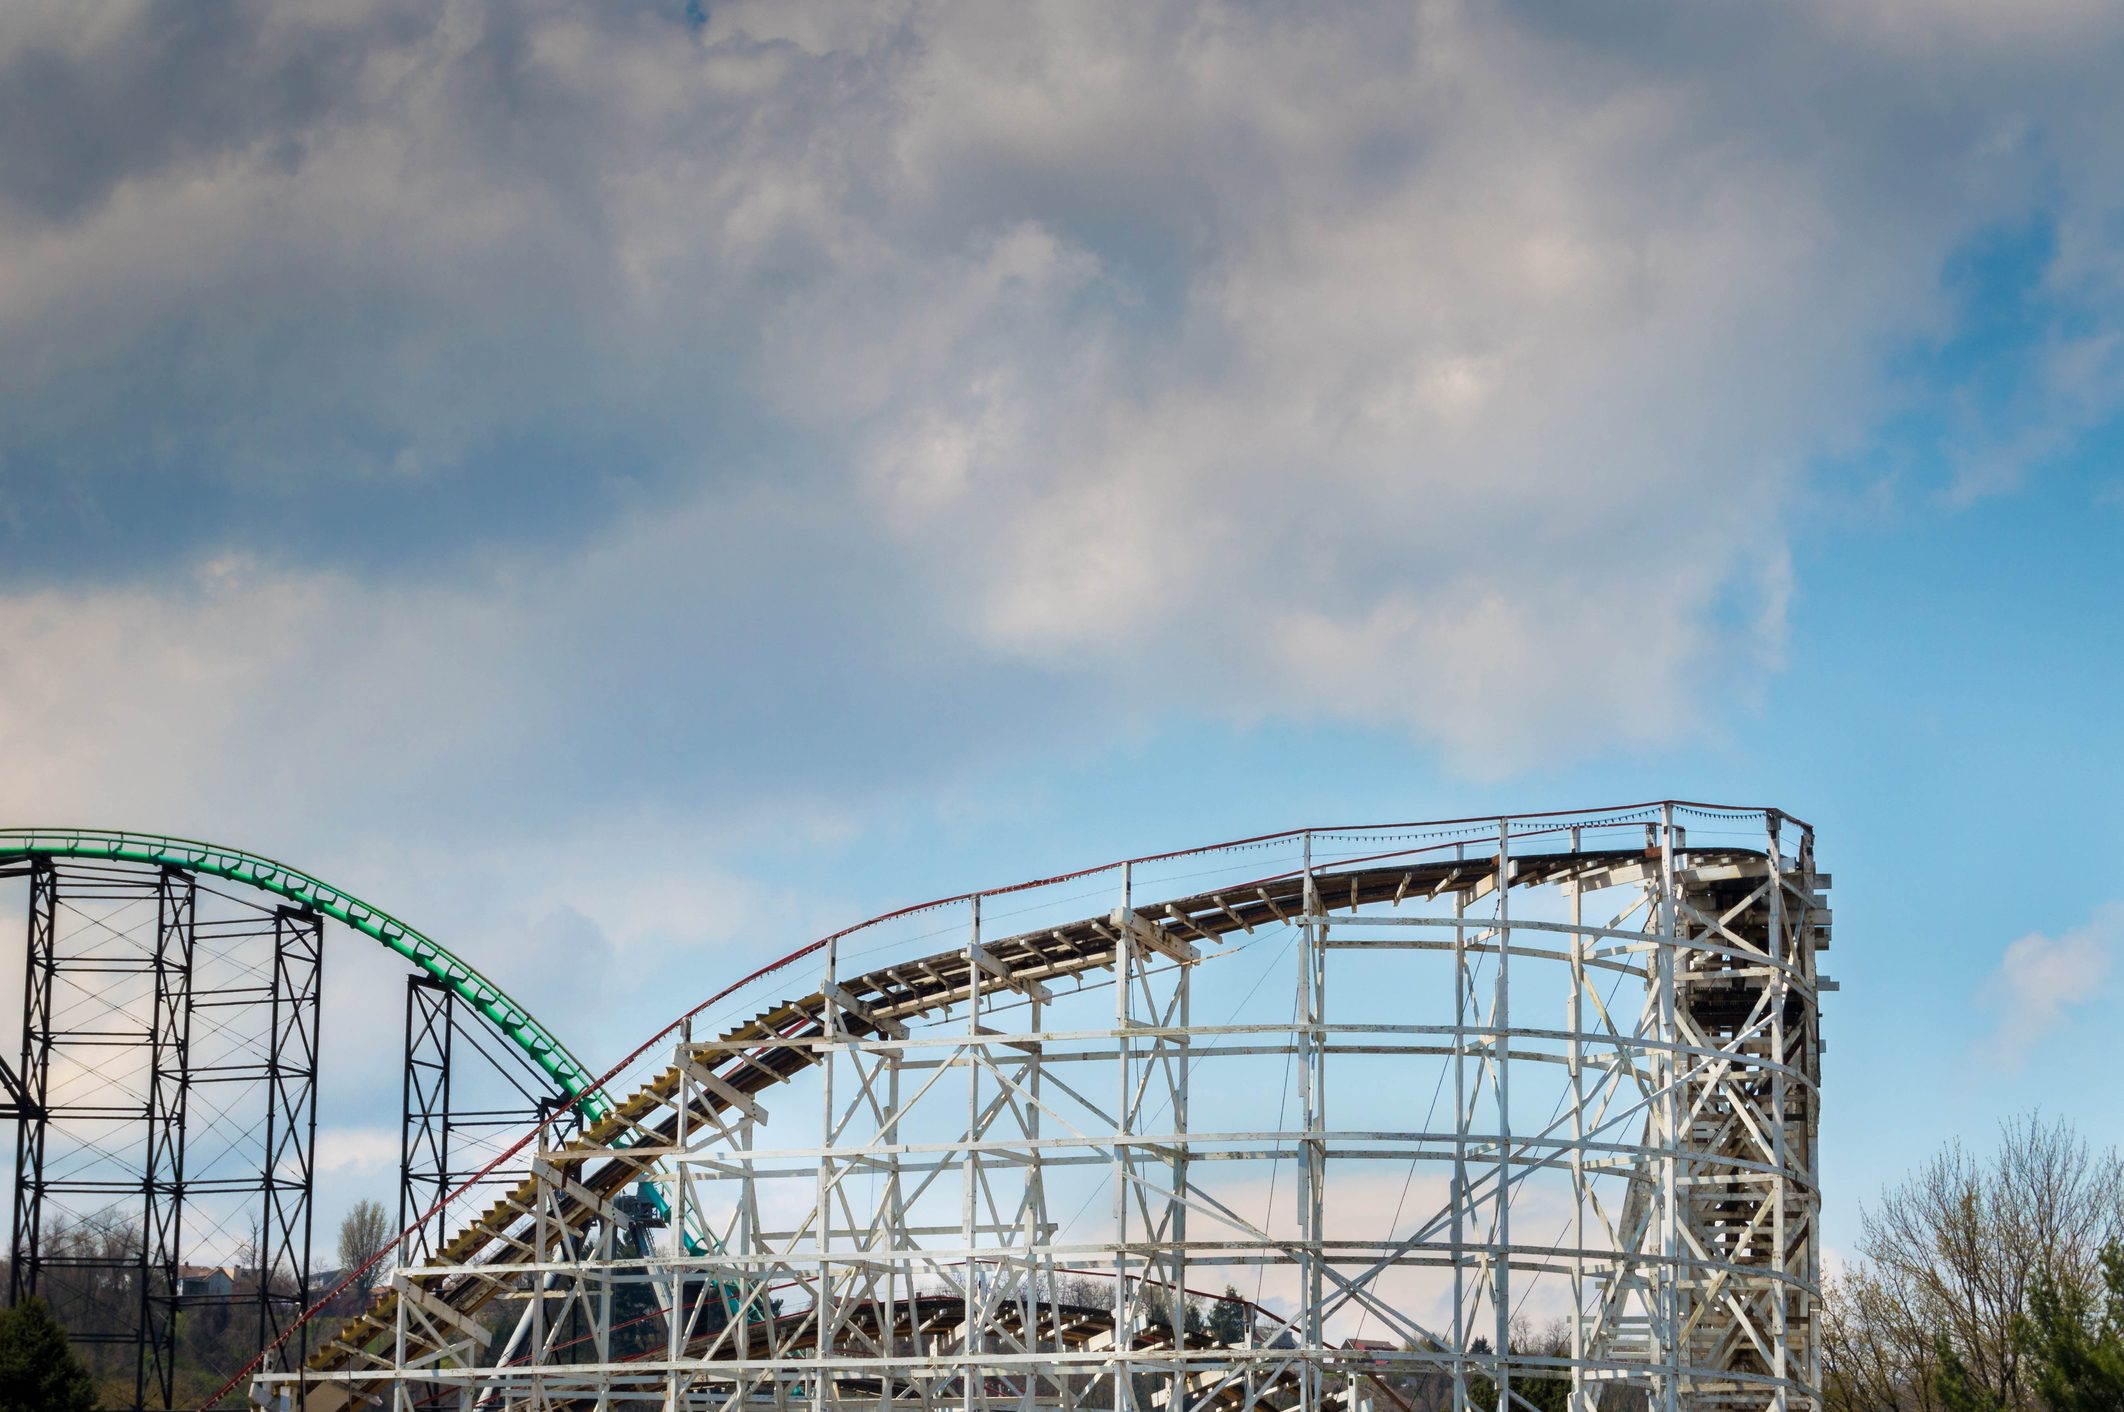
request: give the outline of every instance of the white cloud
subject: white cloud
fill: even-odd
[[[2120,945],[2124,947],[2124,901],[2100,905],[2086,921],[2055,936],[2033,931],[2012,941],[1982,993],[1986,1004],[1997,1010],[1996,1024],[1981,1046],[1987,1056],[2015,1073],[2025,1066],[2031,1052],[2068,1024],[2073,1011],[2105,995]]]
[[[327,785],[326,817],[450,815],[520,787],[576,823],[706,796],[739,813],[771,793],[815,814],[887,777],[1051,730],[1101,731],[1142,712],[1345,719],[1407,731],[1478,775],[1715,728],[1781,660],[1798,499],[1817,455],[1860,445],[1901,396],[1884,355],[1954,328],[1940,271],[1974,237],[2050,202],[2060,235],[2055,278],[2115,309],[2113,19],[2089,7],[1798,7],[1610,33],[1477,3],[1303,13],[1212,5],[886,7],[720,4],[700,41],[646,16],[376,4],[217,39],[261,84],[256,108],[216,109],[138,26],[55,7],[24,23],[0,63],[42,48],[168,102],[155,137],[68,149],[70,180],[0,164],[1,515],[49,540],[210,491],[238,524],[167,532],[188,583],[109,563],[66,580],[18,573],[0,595],[0,712],[14,813],[244,822],[272,792]],[[2113,321],[2056,345],[2037,401],[2086,426],[2118,401]],[[2036,448],[1975,440],[1959,495],[2010,482]],[[428,510],[460,492],[525,529],[424,535]],[[31,484],[72,457],[68,511]],[[400,486],[344,520],[308,506]],[[718,751],[760,773],[733,781],[686,757]]]
[[[385,1178],[395,1182],[401,1155],[401,1133],[395,1128],[369,1127],[344,1127],[325,1125],[317,1130],[314,1163],[321,1174],[350,1174],[374,1179]]]

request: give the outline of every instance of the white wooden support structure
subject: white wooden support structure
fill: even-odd
[[[1415,1404],[1593,1411],[1617,1388],[1664,1412],[1818,1412],[1819,1014],[1828,906],[1809,828],[1781,812],[1667,803],[1591,813],[1292,834],[968,897],[831,937],[758,996],[759,1015],[704,1043],[685,1033],[601,1126],[539,1153],[533,1176],[427,1263],[396,1276],[390,1309],[304,1371],[313,1410],[365,1405],[804,1412],[1098,1408],[1144,1412],[1399,1412]],[[627,1222],[645,1183],[671,1214],[646,1256]],[[1236,1341],[1211,1335],[1210,1306],[1231,1285],[1247,1307]],[[1554,1319],[1559,1343],[1530,1345],[1528,1331]]]

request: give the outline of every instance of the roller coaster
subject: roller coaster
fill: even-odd
[[[497,987],[413,929],[304,875],[224,850],[123,835],[0,835],[0,864],[51,879],[71,859],[151,871],[165,895],[207,876],[272,892],[296,922],[329,916],[389,946],[543,1075],[552,1097],[515,1143],[411,1213],[378,1298],[348,1319],[325,1298],[262,1324],[261,1356],[223,1391],[288,1408],[1106,1408],[1417,1412],[1504,1407],[1774,1409],[1817,1406],[1819,999],[1830,918],[1809,826],[1779,811],[1665,802],[1589,812],[1292,831],[1122,862],[905,908],[811,942],[712,996],[598,1075]],[[27,1042],[21,1088],[34,1108],[52,1071]]]

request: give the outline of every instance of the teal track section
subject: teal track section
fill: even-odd
[[[302,871],[257,855],[196,840],[121,831],[68,829],[0,829],[0,863],[17,859],[116,861],[173,868],[232,881],[276,895],[338,921],[370,937],[446,985],[546,1074],[586,1121],[596,1121],[614,1108],[592,1073],[532,1014],[484,975],[425,934],[385,912]]]
[[[255,854],[195,840],[122,831],[71,829],[0,829],[0,863],[20,859],[116,861],[171,868],[217,877],[271,893],[332,918],[374,939],[450,987],[499,1034],[521,1049],[573,1104],[587,1123],[606,1116],[615,1106],[588,1069],[544,1025],[485,976],[428,936],[385,912],[298,869]],[[645,1192],[667,1218],[670,1210],[662,1192],[652,1186]],[[699,1236],[689,1229],[681,1233],[691,1254],[703,1253]]]

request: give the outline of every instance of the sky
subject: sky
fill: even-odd
[[[0,805],[6,824],[114,826],[206,838],[292,861],[417,923],[511,986],[595,1065],[768,956],[904,901],[1268,829],[1689,798],[1778,806],[1813,823],[1836,886],[1823,1154],[1829,1245],[1849,1249],[1863,1203],[1951,1137],[1985,1144],[2003,1117],[2041,1107],[2104,1144],[2124,1139],[2108,1073],[2124,908],[2124,625],[2124,13],[2098,0],[1800,0],[1788,5],[687,3],[577,7],[362,0],[328,7],[18,4],[0,27]],[[391,1177],[396,1069],[335,1107],[325,1135],[334,1200]],[[396,973],[349,960],[349,992],[397,1024]]]

